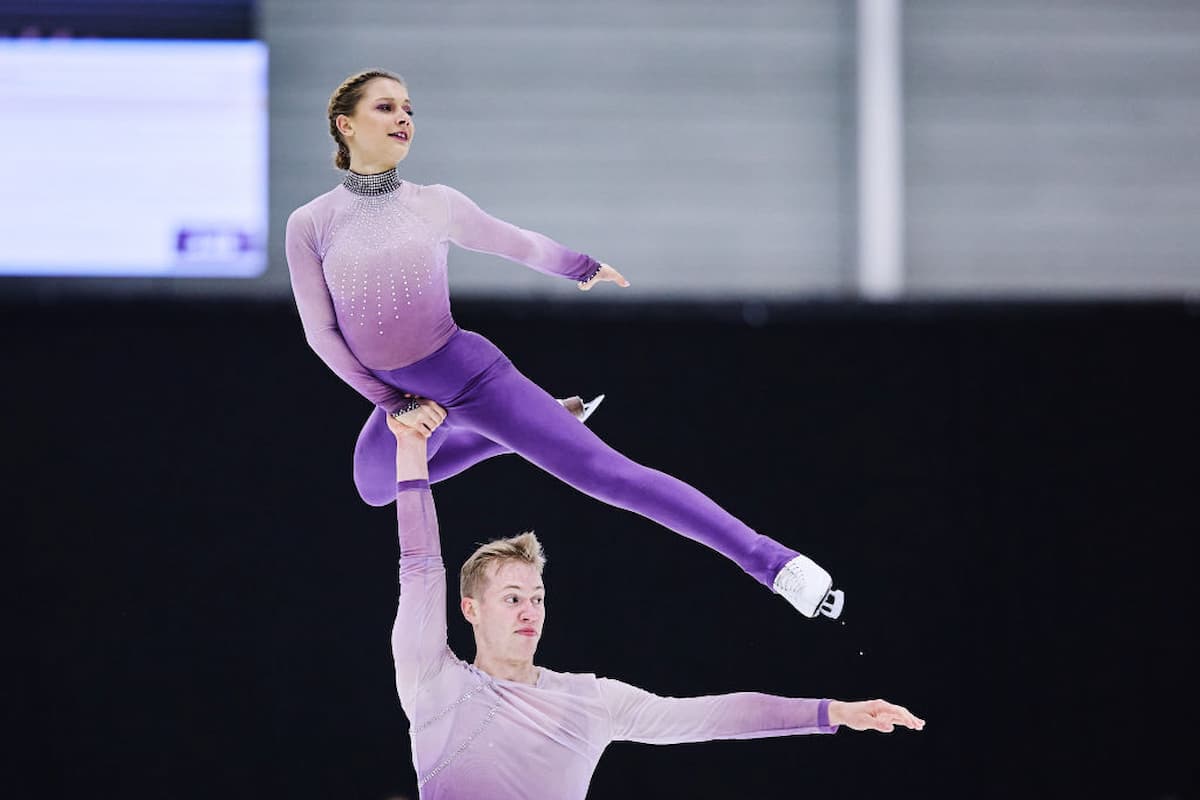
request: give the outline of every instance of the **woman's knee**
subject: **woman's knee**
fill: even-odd
[[[580,460],[581,473],[580,480],[584,485],[579,488],[613,505],[628,508],[637,496],[643,495],[648,488],[655,472],[616,452],[612,454],[590,454]]]

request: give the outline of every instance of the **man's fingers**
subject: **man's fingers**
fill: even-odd
[[[886,705],[874,714],[877,721],[889,726],[899,725],[916,730],[923,729],[924,721],[918,718],[905,708],[891,704]]]
[[[918,718],[905,707],[893,704],[887,704],[889,717],[898,724],[915,729],[923,725],[923,721]]]
[[[446,410],[435,401],[423,399],[420,410],[429,413],[439,424],[446,418],[447,414]]]
[[[906,708],[897,706],[898,719],[898,723],[910,728],[918,728],[921,723],[919,719]]]

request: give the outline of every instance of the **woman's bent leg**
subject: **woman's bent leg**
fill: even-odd
[[[472,430],[451,426],[448,431],[445,438],[437,452],[429,460],[429,481],[435,483],[448,479],[489,458],[512,452],[507,448]]]
[[[375,408],[360,432],[354,451],[354,481],[361,498],[371,506],[386,506],[395,499],[396,487],[395,457],[396,439],[387,427],[385,411]],[[435,483],[453,476],[486,459],[511,451],[475,431],[445,423],[433,432],[428,443],[430,482]]]

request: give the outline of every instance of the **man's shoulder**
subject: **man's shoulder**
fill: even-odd
[[[599,694],[599,678],[593,673],[579,673],[558,671],[539,666],[542,674],[538,685],[542,688],[561,691],[566,691],[576,694],[583,694],[594,695]]]

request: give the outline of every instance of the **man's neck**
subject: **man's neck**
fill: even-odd
[[[530,661],[509,661],[490,658],[486,654],[478,653],[473,663],[475,667],[496,679],[528,684],[536,686],[539,669]]]

